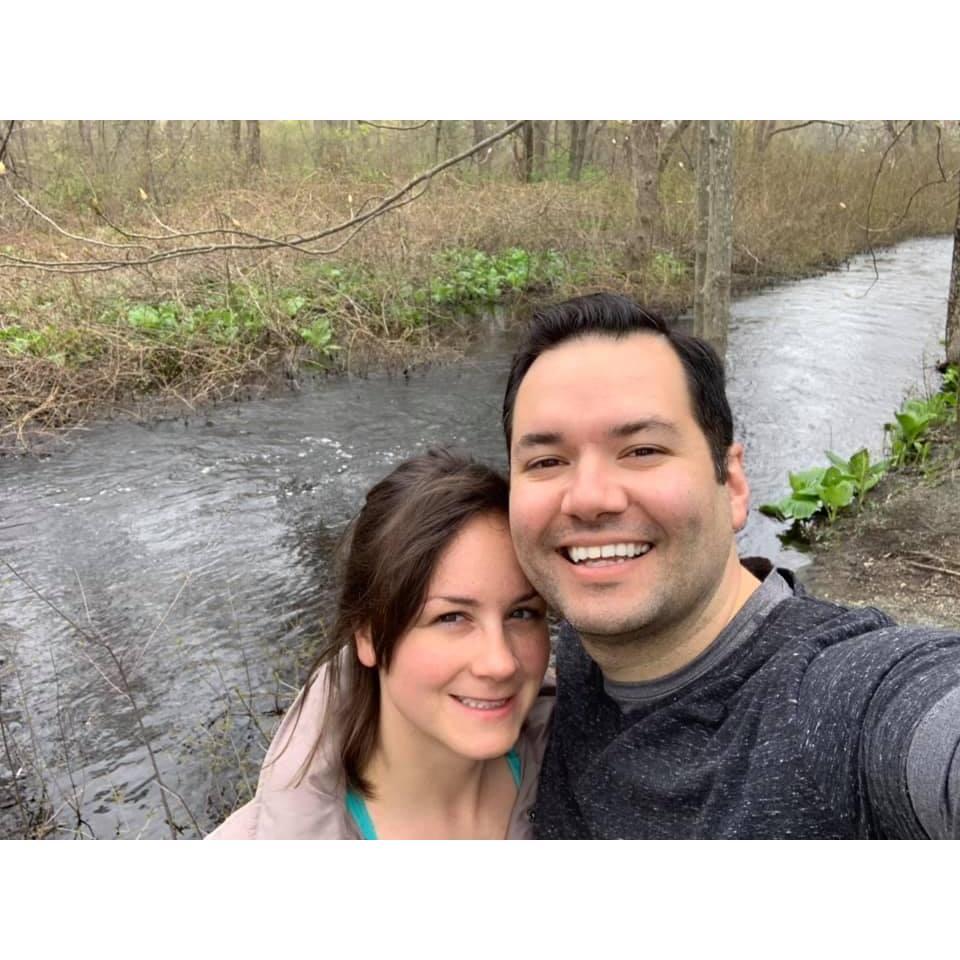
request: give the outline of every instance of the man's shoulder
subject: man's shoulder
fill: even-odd
[[[791,574],[789,582],[793,592],[774,611],[763,626],[763,632],[775,631],[786,640],[802,641],[817,649],[819,656],[831,661],[846,659],[851,656],[877,661],[893,662],[912,651],[929,646],[955,646],[960,652],[960,636],[957,632],[929,625],[899,623],[885,611],[873,606],[847,606],[819,598],[805,590]],[[783,576],[790,572],[778,570]]]

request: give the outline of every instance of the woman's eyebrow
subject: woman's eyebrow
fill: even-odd
[[[479,601],[474,598],[466,597],[443,595],[428,596],[426,602],[437,601],[442,601],[454,604],[468,606],[479,606]]]

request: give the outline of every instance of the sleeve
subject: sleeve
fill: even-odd
[[[960,795],[960,760],[957,753],[960,740],[960,636],[941,635],[929,638],[907,651],[886,671],[873,693],[865,716],[860,747],[860,764],[863,791],[879,836],[902,839],[958,837],[958,799]]]
[[[960,686],[941,699],[921,720],[911,741],[907,761],[907,784],[916,816],[931,839],[960,839]]]

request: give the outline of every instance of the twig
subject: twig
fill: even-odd
[[[107,641],[95,634],[90,634],[40,592],[7,561],[3,559],[1,562],[33,593],[79,633],[86,640],[97,644],[104,650],[116,669],[120,680],[120,687],[112,683],[103,671],[91,660],[97,671],[106,681],[130,703],[140,734],[141,744],[147,752],[158,785],[162,788],[160,796],[172,838],[176,839],[179,831],[171,811],[164,791],[165,785],[159,769],[159,765],[149,739],[140,709],[132,692],[127,673],[120,658]]]
[[[905,563],[913,567],[936,572],[955,577],[960,578],[960,571],[956,571],[936,565],[922,563],[918,561],[911,560],[907,558],[903,558]]]
[[[841,122],[824,120],[809,120],[804,122],[780,128],[775,128],[766,136],[767,142],[775,135],[804,128],[816,124],[821,124],[835,126],[845,130],[847,125]]]
[[[424,128],[434,121],[431,120],[423,121],[414,125],[403,127],[381,124],[364,120],[358,120],[357,123],[363,125],[385,130],[403,132],[412,131]]]
[[[877,186],[887,157],[897,143],[914,121],[908,121],[898,133],[895,129],[890,142],[883,152],[872,180],[866,211],[865,222],[865,232],[874,271],[874,280],[862,296],[866,296],[872,288],[880,280],[875,251],[870,234],[870,218]]]

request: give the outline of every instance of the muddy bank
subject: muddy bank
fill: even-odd
[[[813,563],[799,572],[800,579],[814,594],[841,604],[878,606],[903,623],[927,623],[960,629],[960,549],[955,532],[960,528],[960,431],[956,428],[942,432],[925,470],[915,468],[887,476],[871,494],[859,514],[843,515],[813,546]]]

